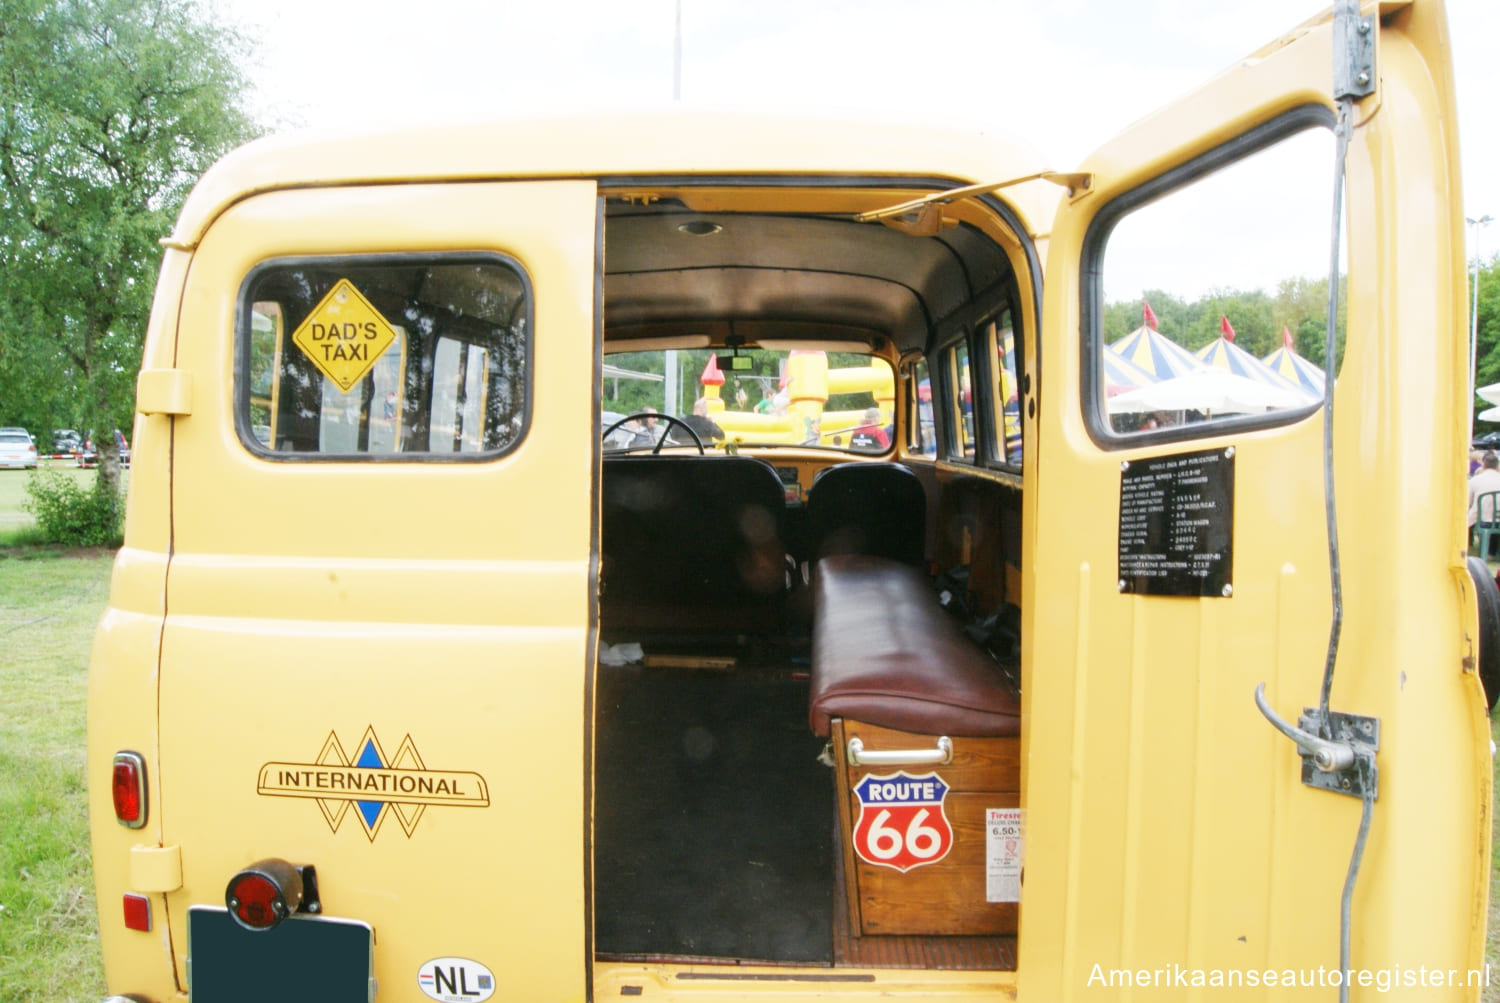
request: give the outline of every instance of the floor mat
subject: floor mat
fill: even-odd
[[[808,682],[782,674],[604,671],[598,694],[595,847],[596,950],[604,955],[694,957],[830,964],[832,959],[833,823],[832,771],[816,761],[823,743],[807,725]]]

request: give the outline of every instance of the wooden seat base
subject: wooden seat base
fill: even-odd
[[[852,925],[859,935],[995,935],[1016,933],[1019,903],[988,900],[986,810],[1019,807],[1020,737],[982,738],[952,738],[954,756],[951,764],[934,766],[852,766],[847,758],[848,739],[858,736],[866,750],[933,748],[939,736],[916,735],[834,718],[831,730],[836,756],[842,862],[847,886],[847,905]],[[921,777],[931,774],[948,787],[940,809],[953,834],[951,847],[936,862],[919,864],[906,870],[869,861],[856,850],[862,806],[855,789],[867,777]]]

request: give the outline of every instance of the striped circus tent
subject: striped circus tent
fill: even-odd
[[[1282,334],[1282,346],[1263,358],[1261,362],[1274,372],[1306,392],[1320,399],[1324,396],[1325,374],[1322,369],[1297,353],[1294,348],[1293,339],[1288,327],[1284,324]]]
[[[1158,380],[1162,380],[1184,375],[1202,368],[1202,364],[1186,349],[1144,324],[1134,331],[1108,346],[1124,359]]]
[[[1105,346],[1102,357],[1106,397],[1156,382],[1154,377],[1119,354],[1111,347]]]
[[[1319,398],[1324,396],[1325,375],[1322,369],[1288,347],[1284,346],[1270,353],[1261,360],[1264,365],[1279,376],[1292,382],[1302,390]]]
[[[1195,352],[1196,357],[1206,365],[1219,367],[1244,378],[1285,389],[1303,390],[1301,384],[1287,379],[1250,353],[1242,349],[1226,338],[1222,336]]]

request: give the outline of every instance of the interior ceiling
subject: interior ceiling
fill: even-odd
[[[935,237],[914,237],[881,225],[820,217],[691,212],[672,205],[611,213],[606,221],[604,290],[606,339],[645,337],[692,328],[719,343],[729,331],[749,337],[752,330],[765,337],[788,336],[865,340],[881,335],[891,338],[900,351],[923,348],[938,322],[1002,282],[1010,268],[1000,248],[966,225],[952,228]],[[711,229],[700,224],[715,224],[717,231],[699,235],[689,231]]]

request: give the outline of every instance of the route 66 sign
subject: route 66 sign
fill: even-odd
[[[860,813],[853,830],[854,849],[860,858],[873,865],[893,868],[904,873],[913,868],[943,860],[952,847],[954,835],[942,805],[950,787],[935,773],[912,776],[903,771],[892,775],[868,775],[856,785],[854,791],[860,802]]]

